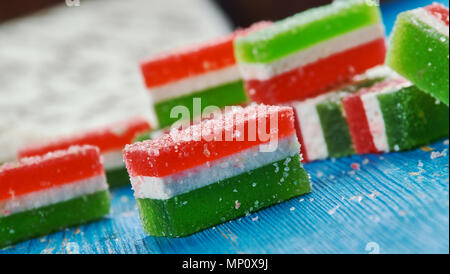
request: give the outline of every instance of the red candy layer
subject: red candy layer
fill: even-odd
[[[277,138],[279,139],[295,133],[293,112],[291,107],[261,106],[252,105],[246,108],[235,108],[235,111],[229,112],[218,118],[204,121],[199,124],[194,125],[185,130],[175,131],[155,139],[126,146],[124,153],[124,158],[130,176],[145,176],[162,177],[207,163],[257,145],[266,143],[270,140],[261,137],[254,128],[260,132],[273,133],[272,139]],[[277,124],[269,122],[273,116],[277,119]],[[249,132],[257,133],[252,136]],[[234,136],[231,140],[228,136]]]
[[[350,132],[356,153],[361,154],[374,153],[378,152],[373,139],[364,107],[360,96],[356,95],[350,95],[342,100],[346,117],[349,127]]]
[[[270,104],[278,104],[295,100],[301,100],[318,95],[327,91],[331,87],[351,79],[355,75],[363,73],[368,69],[378,65],[384,64],[386,52],[385,39],[379,39],[374,41],[328,57],[311,64],[276,76],[267,81],[252,80],[246,82],[246,88],[252,100],[259,103]]]
[[[195,76],[209,72],[225,68],[236,64],[233,46],[233,42],[237,37],[245,35],[251,32],[268,26],[270,22],[262,22],[252,26],[248,29],[243,30],[239,30],[227,36],[205,43],[174,52],[158,55],[141,63],[141,70],[147,87],[153,87],[162,85],[185,78]]]
[[[436,3],[434,3],[424,8],[427,11],[440,20],[445,24],[448,26],[449,26],[449,9],[442,5],[443,4]]]
[[[376,84],[369,88],[364,88],[354,94],[348,96],[343,99],[342,102],[346,117],[349,127],[352,139],[357,154],[379,153],[376,147],[370,129],[368,120],[361,97],[363,94],[381,91],[389,87],[403,84],[407,82],[404,78],[396,78],[394,79],[390,79]]]
[[[150,130],[150,125],[145,119],[138,117],[131,120],[112,124],[107,127],[78,134],[71,136],[53,140],[43,143],[33,144],[23,148],[18,151],[18,156],[19,158],[42,155],[52,151],[63,150],[75,145],[90,145],[97,146],[102,153],[114,150],[119,150],[123,149],[125,145],[131,143],[137,134],[145,132]]]
[[[52,188],[61,185],[97,176],[104,174],[103,166],[100,160],[98,148],[91,146],[85,146],[81,147],[72,147],[67,150],[49,153],[41,157],[40,156],[23,159],[17,163],[8,163],[0,167],[0,200],[9,199],[21,195],[33,192]]]

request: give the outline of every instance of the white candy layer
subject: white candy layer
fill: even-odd
[[[274,152],[267,153],[259,151],[259,145],[250,148],[237,153],[205,164],[194,168],[171,175],[163,177],[136,176],[131,178],[132,187],[135,192],[135,198],[167,199],[214,183],[258,168],[299,154],[300,147],[295,133],[289,136],[279,140],[277,148]]]
[[[105,170],[109,170],[114,169],[125,167],[125,165],[123,161],[123,154],[121,150],[117,150],[119,151],[115,151],[107,152],[102,154],[103,160],[103,165]]]
[[[448,38],[449,36],[449,27],[441,20],[426,10],[422,8],[420,8],[412,11],[411,12],[414,16],[427,25],[431,27]]]
[[[174,82],[169,83],[158,87],[149,88],[149,92],[152,98],[153,103],[156,103],[179,97],[196,92],[233,82],[235,82],[242,79],[236,64],[222,69],[199,75],[190,77]]]
[[[318,60],[326,58],[338,53],[343,52],[368,43],[384,37],[384,25],[379,23],[377,24],[362,28],[356,30],[339,36],[335,38],[325,41],[287,56],[268,64],[259,64],[241,63],[239,67],[245,80],[267,80],[277,75],[317,62]]]
[[[378,151],[383,152],[389,152],[389,146],[386,133],[386,129],[384,120],[377,96],[381,94],[393,93],[397,91],[402,88],[406,87],[411,86],[411,83],[407,82],[405,84],[387,87],[383,90],[376,92],[367,93],[362,95],[361,98],[368,122],[370,131],[375,145]]]
[[[386,134],[385,127],[384,119],[381,110],[377,97],[378,93],[368,93],[361,96],[361,100],[362,100],[369,126],[375,146],[379,152],[389,152],[389,147]]]
[[[26,211],[62,202],[81,196],[90,194],[108,189],[105,176],[101,175],[81,180],[58,186],[22,195],[6,200],[0,201],[0,216],[7,216],[12,214]]]
[[[294,103],[293,106],[296,110],[298,121],[303,139],[304,144],[303,150],[307,153],[309,161],[324,159],[328,157],[328,151],[319,116],[316,108],[317,104],[336,97],[337,98],[341,96],[339,92],[334,92],[315,97],[304,101]]]

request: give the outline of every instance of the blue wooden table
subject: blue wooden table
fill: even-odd
[[[129,188],[112,190],[112,210],[108,217],[97,222],[69,229],[40,238],[28,241],[0,250],[0,253],[449,253],[449,150],[448,138],[413,151],[376,155],[357,156],[311,163],[304,166],[311,176],[314,192],[257,212],[249,216],[228,222],[188,237],[173,239],[147,236],[142,229],[132,192]],[[382,6],[384,17],[388,30],[392,27],[396,14],[401,11],[430,3],[432,1],[391,1]],[[440,1],[447,5],[449,1]]]

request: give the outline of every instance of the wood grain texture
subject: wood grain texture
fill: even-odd
[[[407,152],[378,155],[357,156],[313,163],[305,165],[313,183],[313,193],[267,208],[245,217],[219,225],[188,237],[172,239],[146,236],[141,227],[132,191],[126,187],[112,191],[112,210],[109,216],[101,221],[69,229],[40,238],[28,241],[3,249],[0,253],[368,253],[371,246],[378,247],[380,253],[449,253],[449,192],[448,139],[433,144],[429,147]],[[441,157],[431,159],[432,154],[440,153]],[[353,168],[359,165],[360,169]]]

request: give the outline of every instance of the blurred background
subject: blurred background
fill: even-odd
[[[214,2],[227,13],[234,25],[244,27],[249,25],[253,22],[261,20],[271,20],[280,19],[311,7],[322,5],[332,2],[332,0],[247,0],[209,0]],[[6,20],[34,12],[48,7],[66,2],[65,0],[15,0],[11,1],[2,1],[2,8],[0,11],[0,21]],[[69,0],[68,3],[75,5],[84,1]]]
[[[149,103],[139,70],[139,62],[155,53],[207,40],[227,33],[237,27],[245,27],[259,20],[277,20],[309,8],[331,2],[331,0],[123,0],[2,0],[0,4],[0,163],[14,159],[16,149],[25,143],[74,132],[139,115],[150,116]],[[398,11],[420,5],[420,0],[382,0],[382,6],[394,3]],[[389,29],[395,18],[394,14],[385,21]]]

